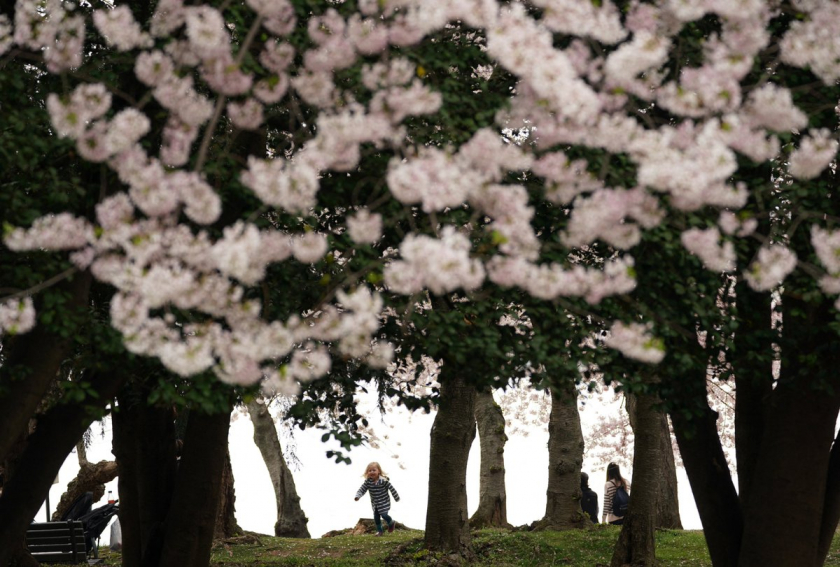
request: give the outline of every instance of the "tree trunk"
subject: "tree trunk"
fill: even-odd
[[[302,510],[292,474],[285,461],[281,444],[276,430],[275,423],[270,414],[267,403],[263,404],[253,401],[248,404],[249,414],[254,427],[254,441],[260,451],[269,473],[274,489],[277,511],[277,518],[274,528],[275,535],[279,537],[304,538],[311,538],[307,528],[308,519]]]
[[[440,380],[441,384],[438,410],[431,431],[429,487],[425,533],[425,545],[428,549],[456,554],[462,557],[472,557],[466,490],[466,470],[470,448],[475,436],[475,404],[476,390],[451,368],[444,366]]]
[[[504,455],[504,449],[507,438],[505,431],[505,420],[501,407],[494,401],[492,391],[477,392],[475,403],[475,416],[479,437],[481,454],[480,469],[480,496],[478,508],[469,521],[470,527],[474,529],[485,527],[510,527],[507,518]]]
[[[834,441],[830,456],[821,529],[817,553],[818,565],[824,564],[837,529],[838,521],[840,521],[840,430]]]
[[[547,498],[545,516],[536,524],[535,529],[566,530],[592,527],[592,523],[582,512],[580,504],[582,493],[580,487],[580,476],[582,465],[584,445],[579,413],[577,405],[577,390],[570,380],[561,385],[562,390],[556,392],[552,390],[552,403],[549,421],[549,439],[548,443],[549,461]]]
[[[681,412],[675,412],[671,417],[683,461],[689,480],[704,530],[704,535],[714,567],[737,567],[737,560],[743,526],[743,518],[739,501],[722,448],[716,426],[717,413],[706,405],[697,418],[689,419]],[[705,377],[701,388],[705,392]],[[705,397],[695,397],[705,401]]]
[[[752,482],[752,495],[744,506],[745,525],[739,559],[739,567],[755,567],[769,565],[776,567],[816,567],[822,563],[818,559],[826,491],[827,475],[838,410],[837,395],[814,391],[809,385],[793,388],[781,384],[774,390],[770,414],[764,428],[765,433]]]
[[[659,424],[657,432],[657,441],[659,445],[658,453],[661,459],[662,473],[659,478],[661,484],[657,490],[657,509],[655,527],[666,529],[682,529],[679,511],[678,491],[676,469],[670,430],[667,415],[657,410],[657,417]],[[636,398],[633,394],[627,393],[626,398],[628,415],[631,427],[635,432],[637,425],[637,411],[638,404]]]
[[[627,403],[634,406],[633,411],[635,415],[633,473],[632,490],[628,512],[624,519],[621,532],[611,560],[611,567],[621,567],[625,565],[653,567],[656,563],[655,556],[655,531],[660,490],[664,483],[663,477],[663,454],[661,456],[662,414],[653,409],[658,399],[649,395],[635,395]]]
[[[52,516],[52,521],[59,521],[62,515],[66,513],[76,498],[90,491],[93,495],[93,502],[98,502],[105,493],[105,484],[117,477],[118,471],[116,461],[101,461],[94,464],[86,463],[82,465],[75,478],[69,483]]]
[[[135,385],[120,392],[117,409],[113,415],[113,450],[119,469],[119,490],[120,510],[119,515],[123,534],[122,561],[123,567],[157,566],[163,543],[163,529],[174,491],[176,472],[174,413],[170,408],[163,408],[147,405],[148,390],[141,385]]]
[[[39,324],[30,332],[6,341],[11,347],[3,350],[7,358],[0,367],[0,388],[3,392],[0,403],[0,461],[4,460],[12,444],[27,431],[28,424],[56,376],[62,362],[67,358],[72,342],[70,338],[57,336],[51,333],[45,325]],[[69,300],[66,305],[70,311],[87,309],[91,280],[90,272],[84,272],[59,285],[68,292]]]
[[[0,496],[0,567],[7,566],[12,549],[24,538],[26,529],[45,499],[50,487],[66,457],[91,423],[91,401],[85,404],[69,403],[54,406],[38,418],[36,429],[29,437],[17,465],[13,476],[5,483],[3,492]],[[98,394],[96,401],[101,408],[113,397],[121,382],[121,378],[107,376],[94,375],[90,381],[92,390]]]
[[[226,450],[225,455],[223,472],[221,481],[220,498],[213,539],[217,540],[242,535],[243,531],[237,524],[235,516],[235,501],[234,480],[229,450]]]
[[[158,567],[205,567],[209,564],[211,548],[220,499],[221,484],[228,444],[230,409],[226,412],[212,415],[202,414],[194,410],[190,414],[184,441],[183,453],[176,481],[176,488],[166,523],[164,546]]]
[[[733,351],[730,356],[736,383],[735,420],[736,453],[739,496],[742,506],[749,498],[758,460],[760,445],[764,432],[766,403],[772,391],[774,350],[773,343],[778,334],[771,328],[771,294],[755,292],[745,283],[740,283],[736,288],[736,315],[738,322],[738,329],[735,334]]]

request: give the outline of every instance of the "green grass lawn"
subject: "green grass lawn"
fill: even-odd
[[[380,538],[369,535],[353,536],[349,535],[309,540],[288,539],[259,535],[260,544],[251,544],[220,546],[215,548],[211,560],[211,567],[269,566],[292,567],[343,567],[404,566],[427,564],[432,557],[423,548],[423,531],[398,531]],[[612,526],[598,526],[590,530],[561,532],[512,532],[497,530],[482,530],[473,533],[473,542],[478,557],[472,565],[479,567],[532,567],[537,566],[594,567],[598,565],[608,565],[620,528]],[[657,531],[657,556],[661,567],[712,567],[701,531],[666,531]],[[836,538],[826,566],[840,567],[840,538]],[[106,565],[120,565],[120,555],[103,549],[101,553]]]

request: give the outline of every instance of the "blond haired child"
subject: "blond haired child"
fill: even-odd
[[[381,521],[383,517],[387,523],[388,531],[390,533],[394,531],[395,522],[388,514],[391,504],[389,494],[389,490],[393,494],[395,501],[399,502],[400,498],[397,492],[382,470],[378,462],[372,462],[367,465],[364,473],[365,481],[355,495],[355,500],[358,501],[365,492],[369,492],[377,531],[377,536],[383,536],[383,527]]]

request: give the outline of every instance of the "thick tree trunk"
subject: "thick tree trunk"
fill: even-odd
[[[580,487],[580,478],[583,456],[584,444],[579,413],[577,405],[577,391],[573,383],[568,381],[559,392],[552,391],[552,403],[549,421],[549,439],[548,443],[549,461],[547,498],[545,516],[536,524],[535,529],[565,530],[591,527],[592,523],[582,512],[580,504],[582,493]]]
[[[658,507],[659,493],[663,484],[663,462],[661,437],[662,433],[662,414],[654,409],[657,399],[649,395],[635,395],[627,401],[634,406],[633,411],[635,415],[633,472],[632,489],[628,512],[624,519],[621,532],[611,560],[611,567],[621,567],[625,565],[640,566],[655,566],[655,531]]]
[[[119,477],[120,520],[123,534],[122,557],[122,567],[156,566],[163,544],[164,524],[171,502],[175,484],[176,470],[174,412],[170,409],[147,405],[146,398],[149,392],[142,387],[135,386],[121,391],[118,401],[119,405],[113,416],[113,451],[118,465]]]
[[[817,555],[818,565],[824,564],[837,529],[838,521],[840,521],[840,430],[835,438],[831,452],[828,470],[823,512]]]
[[[771,294],[754,292],[744,282],[736,286],[736,314],[739,326],[734,338],[734,347],[730,357],[736,383],[735,422],[736,451],[739,497],[743,505],[749,498],[758,460],[760,445],[764,432],[766,403],[772,391],[774,350],[773,343],[776,333],[771,327]]]
[[[704,530],[704,535],[714,567],[737,567],[743,524],[740,502],[731,477],[716,428],[717,414],[706,405],[695,419],[688,420],[682,412],[675,412],[671,417],[680,450]],[[705,378],[701,386],[705,393]],[[706,397],[695,397],[702,400]]]
[[[220,498],[220,491],[228,443],[230,416],[229,410],[224,413],[209,415],[192,411],[189,417],[182,456],[176,482],[176,489],[166,522],[164,546],[158,567],[206,567],[209,563],[210,553]]]
[[[662,461],[661,465],[662,473],[659,477],[661,484],[657,490],[657,507],[655,527],[666,529],[682,529],[679,511],[679,506],[676,468],[670,430],[667,415],[661,412],[656,412],[659,425],[657,431],[658,453]],[[631,427],[635,432],[637,425],[637,412],[638,404],[635,395],[627,393],[626,398],[628,415]]]
[[[34,517],[44,500],[53,481],[65,459],[92,421],[89,404],[68,403],[55,406],[39,417],[35,431],[29,437],[13,475],[6,483],[0,499],[0,567],[6,567],[13,549],[24,537],[27,526]],[[98,393],[97,401],[102,408],[115,394],[122,380],[117,377],[94,375],[90,381],[92,390]]]
[[[496,527],[510,527],[507,518],[504,455],[504,448],[507,440],[504,415],[499,405],[494,401],[492,391],[477,392],[475,403],[475,416],[479,437],[481,454],[480,471],[480,494],[478,508],[469,521],[470,527],[474,529],[491,526]]]
[[[425,534],[425,545],[428,549],[452,553],[464,557],[472,556],[466,490],[466,470],[470,448],[475,436],[475,402],[476,390],[451,368],[444,366],[441,378],[439,406],[431,432],[429,487]]]
[[[826,492],[827,475],[838,410],[837,395],[814,391],[809,385],[792,388],[782,384],[773,391],[770,414],[764,429],[765,433],[755,470],[752,495],[744,507],[745,524],[738,567],[754,567],[770,565],[777,567],[816,567],[822,563],[818,558]]]
[[[37,325],[32,331],[8,341],[12,345],[4,353],[8,357],[0,367],[0,388],[3,392],[0,401],[0,460],[4,460],[6,454],[19,436],[27,431],[28,424],[56,376],[62,362],[67,358],[72,342],[71,338],[55,336],[43,325]],[[75,275],[70,281],[63,282],[60,286],[68,292],[67,309],[87,310],[91,279],[89,272]]]
[[[78,497],[88,492],[93,493],[93,502],[98,502],[103,496],[105,492],[105,484],[117,477],[118,471],[116,461],[101,461],[94,464],[86,463],[82,465],[75,478],[69,483],[52,516],[52,521],[58,521]]]
[[[230,457],[229,450],[226,450],[220,492],[220,498],[213,539],[224,539],[240,535],[242,535],[243,531],[236,522],[235,513],[235,500],[234,479]]]
[[[249,414],[254,427],[254,441],[260,451],[269,473],[274,489],[277,511],[277,518],[274,528],[275,535],[279,537],[306,538],[311,538],[307,528],[308,519],[302,510],[292,474],[285,461],[281,444],[276,430],[275,423],[269,412],[267,404],[261,404],[253,401],[248,404]]]

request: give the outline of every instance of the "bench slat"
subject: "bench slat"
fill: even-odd
[[[79,520],[71,522],[49,522],[30,524],[27,529],[26,538],[27,546],[32,556],[41,563],[70,562],[84,562],[86,558],[86,550],[83,525]]]
[[[45,522],[29,524],[27,528],[27,532],[32,531],[44,530],[61,529],[69,530],[71,525],[76,529],[82,530],[83,526],[81,521],[65,522]]]
[[[30,552],[57,552],[72,553],[73,547],[70,542],[56,542],[58,543],[36,544],[34,545],[30,543],[28,545]],[[83,541],[80,546],[77,542],[75,546],[77,552],[85,553],[85,545]]]

